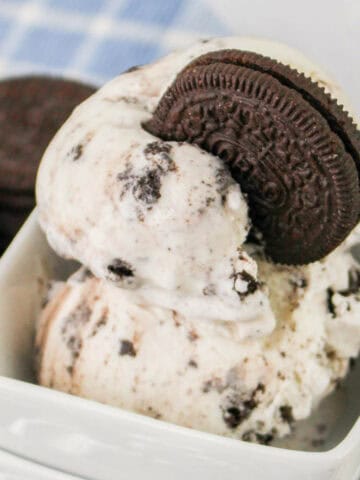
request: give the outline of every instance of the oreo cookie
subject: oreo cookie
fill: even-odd
[[[248,197],[250,213],[254,227],[262,233],[267,254],[276,262],[288,264],[305,264],[319,259],[328,254],[342,242],[358,222],[360,213],[359,173],[360,169],[360,135],[351,119],[324,90],[310,79],[285,65],[256,53],[236,50],[224,50],[208,53],[194,60],[182,71],[164,94],[150,120],[143,125],[146,130],[164,140],[185,141],[196,144],[224,160],[232,174]]]
[[[94,87],[77,82],[64,79],[44,76],[31,76],[8,79],[0,81],[0,253],[4,250],[35,205],[35,181],[37,169],[42,156],[49,142],[77,105],[83,101],[95,91]]]

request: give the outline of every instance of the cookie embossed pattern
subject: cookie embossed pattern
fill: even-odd
[[[259,54],[234,50],[222,50],[203,55],[185,67],[162,97],[153,117],[145,126],[148,131],[167,140],[187,141],[198,145],[223,159],[229,166],[234,177],[248,195],[253,223],[264,235],[266,250],[275,261],[291,264],[309,263],[331,252],[348,234],[358,221],[360,208],[359,181],[355,171],[360,168],[360,134],[352,120],[335,100],[314,82],[297,71]]]
[[[218,158],[178,139],[158,139],[138,126],[148,125],[162,97],[191,59],[216,50],[254,50],[287,63],[285,58],[298,58],[297,68],[308,72],[308,65],[298,54],[267,42],[232,39],[217,39],[171,56],[155,64],[119,77],[78,108],[48,149],[40,171],[38,189],[40,220],[51,244],[61,255],[79,260],[94,273],[82,269],[65,282],[68,275],[55,273],[67,263],[56,259],[32,219],[2,262],[3,277],[19,279],[20,269],[40,255],[47,265],[46,279],[54,279],[38,326],[37,351],[39,380],[45,385],[137,412],[142,416],[29,386],[23,395],[42,397],[52,407],[47,452],[53,452],[52,465],[61,466],[70,453],[53,438],[54,424],[67,440],[81,439],[88,465],[75,461],[74,472],[88,475],[94,466],[99,478],[112,478],[91,460],[91,451],[101,448],[115,467],[120,447],[122,468],[135,475],[141,473],[131,456],[134,445],[146,445],[141,458],[151,473],[165,479],[170,469],[180,478],[197,470],[200,478],[241,475],[245,478],[262,477],[272,469],[278,478],[301,478],[311,472],[312,478],[351,478],[356,469],[360,445],[358,423],[347,436],[342,427],[353,424],[358,413],[354,404],[359,388],[352,378],[352,395],[345,414],[332,407],[325,429],[331,430],[323,453],[313,454],[302,452],[250,444],[178,427],[167,422],[254,442],[267,443],[274,437],[288,434],[296,421],[308,417],[321,399],[331,391],[348,370],[349,359],[357,355],[359,344],[357,317],[356,261],[351,254],[359,236],[356,231],[325,259],[306,265],[273,264],[262,250],[267,225],[259,223],[258,231],[251,231],[252,242],[247,241],[250,226],[248,210],[255,225],[261,201],[246,186],[246,167],[236,183]],[[18,431],[27,439],[40,425],[26,422],[8,430],[8,441],[14,441]],[[338,240],[353,227],[344,209]],[[353,183],[358,171],[345,159],[346,174]],[[32,276],[33,299],[42,299],[32,268]],[[28,454],[42,461],[45,453],[30,446]],[[228,151],[227,132],[216,154]],[[245,151],[253,151],[249,144],[258,145],[249,133]],[[82,427],[82,433],[71,426],[72,415]],[[94,185],[92,199],[84,194],[89,184]],[[35,316],[30,311],[22,316],[31,324]],[[9,383],[8,390],[16,398],[16,385]],[[341,190],[333,202],[341,205]],[[138,256],[134,245],[142,241]],[[64,208],[64,192],[70,208]],[[207,262],[215,266],[215,272],[207,268]],[[176,447],[176,462],[170,452]],[[262,129],[255,135],[263,140]],[[53,189],[46,188],[51,177]],[[266,200],[275,198],[271,191]],[[90,173],[97,178],[92,184]]]

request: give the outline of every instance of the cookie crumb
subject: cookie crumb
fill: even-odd
[[[253,430],[249,430],[243,434],[241,438],[243,441],[255,443],[254,442],[264,445],[269,445],[272,441],[274,439],[274,435],[271,433],[265,433],[267,434],[257,432]]]
[[[159,141],[155,141],[150,143],[145,147],[144,152],[145,156],[151,155],[164,154],[168,154],[171,152],[172,148],[170,144]]]
[[[329,287],[326,291],[326,302],[328,311],[334,319],[336,316],[335,306],[332,299],[333,299],[334,291],[333,289]]]
[[[189,366],[194,368],[198,368],[198,366],[197,362],[192,359],[190,359],[188,363]]]
[[[126,355],[131,357],[135,357],[137,353],[132,342],[128,340],[120,340],[120,345],[119,354],[120,356],[124,356]]]
[[[119,258],[115,259],[114,259],[112,263],[107,267],[108,271],[113,274],[120,278],[127,277],[133,277],[134,275],[134,271],[130,264],[127,262]]]
[[[259,392],[263,393],[265,392],[265,388],[264,384],[260,383],[256,387],[251,394],[250,398],[244,400],[240,400],[237,398],[230,400],[230,406],[226,407],[222,407],[223,415],[223,419],[227,426],[231,429],[236,429],[244,420],[248,418],[253,410],[257,407],[258,403],[257,397]]]
[[[233,289],[238,295],[241,300],[243,300],[249,295],[253,294],[259,288],[260,284],[253,276],[244,270],[240,272],[236,272],[232,274],[230,278],[233,279]],[[239,286],[236,284],[239,280],[246,283],[246,289],[243,291],[239,290]]]
[[[82,144],[78,144],[71,149],[70,154],[72,156],[72,160],[75,161],[79,160],[81,157],[83,153],[83,146]]]
[[[279,407],[280,415],[283,421],[288,423],[291,424],[294,422],[293,412],[292,411],[292,407],[289,405],[283,405]]]

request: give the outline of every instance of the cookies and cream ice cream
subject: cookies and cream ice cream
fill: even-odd
[[[69,159],[67,141],[51,156],[52,148],[57,149],[56,142],[50,147],[48,164],[44,162],[39,179],[39,193],[40,217],[48,232],[50,242],[57,251],[88,266],[96,276],[113,281],[123,288],[127,288],[145,301],[176,310],[186,315],[205,318],[210,321],[220,319],[237,323],[240,337],[268,333],[274,327],[274,320],[264,288],[256,281],[257,265],[242,249],[249,228],[247,205],[237,183],[231,177],[220,160],[191,145],[157,141],[148,134],[133,130],[118,130],[109,124],[97,129],[91,142],[83,149],[82,157],[76,160]],[[53,190],[42,188],[53,177]],[[85,194],[91,184],[91,196]],[[68,208],[64,207],[64,198],[68,199]]]
[[[271,264],[254,252],[259,266],[260,278],[269,285],[269,297],[277,322],[274,332],[260,338],[242,341],[235,337],[232,323],[209,322],[184,316],[173,310],[135,302],[129,291],[107,281],[98,279],[83,269],[66,282],[54,285],[51,299],[42,315],[37,341],[40,351],[39,382],[44,385],[192,428],[254,441],[267,442],[273,437],[289,433],[294,421],[306,418],[324,396],[331,392],[347,371],[349,358],[357,356],[360,346],[360,302],[358,265],[344,245],[323,261],[302,267],[288,267]]]
[[[251,225],[247,197],[222,160],[195,145],[184,142],[161,140],[142,128],[151,117],[164,93],[180,71],[193,59],[204,53],[226,49],[248,50],[267,55],[304,72],[342,102],[346,103],[339,88],[299,53],[276,43],[240,38],[226,38],[201,42],[181,52],[177,52],[153,64],[130,71],[113,80],[76,109],[47,149],[38,174],[37,194],[40,223],[55,251],[66,258],[76,259],[86,267],[64,284],[57,284],[40,320],[37,338],[39,380],[41,384],[194,428],[250,440],[267,442],[271,436],[288,434],[293,420],[304,418],[346,373],[349,359],[357,355],[360,346],[359,299],[359,267],[349,250],[357,237],[355,233],[324,259],[304,266],[278,266],[263,254],[263,247],[247,242]],[[189,131],[197,128],[195,118],[189,120]],[[306,201],[315,208],[317,203],[309,197]],[[311,178],[305,169],[304,177]]]

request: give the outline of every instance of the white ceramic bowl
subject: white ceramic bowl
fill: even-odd
[[[36,463],[19,457],[4,451],[0,451],[0,479],[3,480],[81,480],[80,477],[74,476],[69,474],[45,467]]]
[[[359,362],[345,383],[344,387],[323,404],[312,418],[298,426],[296,435],[273,446],[264,446],[233,440],[180,427],[51,390],[32,384],[32,345],[34,322],[40,305],[42,284],[47,277],[65,278],[73,266],[58,258],[50,249],[37,224],[36,211],[28,220],[0,262],[0,449],[59,470],[97,480],[132,479],[155,478],[161,480],[192,478],[199,480],[231,479],[252,480],[355,480],[360,472],[360,369]],[[322,441],[309,442],[320,423],[328,426],[328,436]]]

